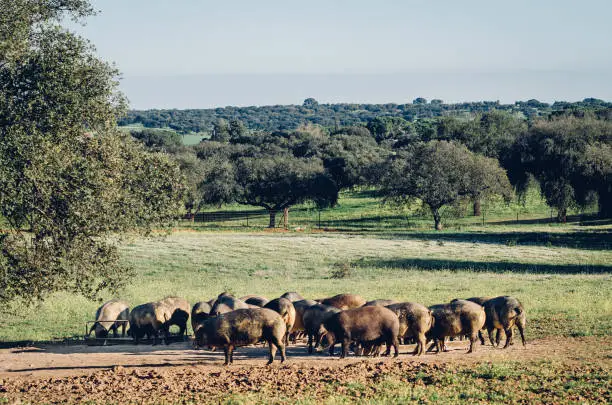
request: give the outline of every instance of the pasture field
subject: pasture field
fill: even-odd
[[[309,358],[302,345],[290,349],[288,365],[263,367],[263,355],[248,348],[237,350],[243,357],[228,369],[220,368],[222,353],[203,355],[186,345],[182,348],[121,347],[112,356],[104,351],[90,353],[79,345],[47,343],[55,340],[70,342],[82,336],[85,320],[90,320],[99,304],[70,294],[56,294],[35,308],[17,307],[0,318],[0,345],[0,358],[19,372],[0,368],[0,403],[15,401],[105,402],[198,403],[204,400],[229,403],[355,403],[440,402],[451,403],[498,402],[610,403],[612,386],[610,338],[612,334],[612,224],[577,216],[565,225],[547,223],[547,213],[536,205],[517,223],[501,204],[497,213],[484,227],[473,218],[460,218],[440,232],[428,231],[425,218],[421,228],[404,227],[404,219],[391,217],[393,209],[375,204],[371,196],[354,194],[345,197],[336,215],[345,225],[320,230],[300,216],[300,209],[292,218],[299,230],[266,230],[262,226],[183,224],[170,234],[146,239],[136,237],[121,245],[122,259],[134,269],[134,279],[119,295],[133,304],[156,300],[167,295],[181,295],[192,302],[211,299],[224,290],[240,295],[259,294],[272,298],[292,289],[309,298],[319,298],[343,292],[357,293],[368,299],[387,298],[433,304],[461,297],[508,294],[520,298],[527,312],[527,349],[516,345],[505,351],[484,347],[475,356],[464,355],[464,341],[449,353],[412,358],[404,346],[399,360],[349,358],[343,361],[320,355]],[[112,386],[129,396],[113,400],[104,387]],[[375,227],[382,217],[387,217],[387,226]],[[34,347],[16,350],[16,345]]]
[[[368,299],[387,298],[420,302],[427,305],[448,301],[457,297],[509,294],[518,297],[528,310],[530,337],[608,335],[612,330],[612,249],[589,249],[589,241],[600,241],[610,234],[600,227],[581,232],[577,248],[551,246],[547,244],[522,244],[515,241],[530,236],[530,232],[489,228],[483,233],[457,231],[405,233],[401,235],[358,235],[328,232],[317,233],[239,232],[198,232],[182,230],[167,236],[150,239],[136,239],[122,247],[124,259],[136,271],[132,283],[118,295],[132,303],[143,303],[173,294],[182,296],[193,302],[210,299],[226,289],[239,296],[254,293],[272,297],[294,289],[307,297],[317,298],[344,292],[358,293]],[[71,294],[57,294],[39,306],[32,308],[15,307],[12,315],[4,315],[0,329],[0,341],[43,340],[77,338],[82,333],[85,321],[90,320],[99,304]],[[559,241],[571,240],[575,231],[571,226],[556,228],[551,234]],[[531,225],[534,233],[543,233],[542,229]]]

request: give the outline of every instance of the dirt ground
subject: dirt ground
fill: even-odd
[[[267,348],[261,346],[236,349],[233,366],[223,367],[223,351],[194,350],[188,342],[157,346],[143,345],[88,346],[84,345],[48,345],[0,350],[0,396],[12,402],[46,402],[55,403],[88,401],[99,402],[147,402],[153,398],[182,402],[193,393],[214,395],[225,390],[241,392],[256,391],[264,385],[298,387],[302,384],[310,384],[313,377],[319,385],[323,382],[363,380],[375,373],[419,367],[433,368],[508,361],[561,360],[565,363],[579,365],[597,358],[607,367],[612,361],[612,347],[608,338],[550,338],[532,341],[524,348],[518,343],[505,350],[480,345],[474,354],[465,354],[468,342],[451,342],[447,353],[412,356],[413,345],[401,346],[399,359],[350,357],[343,360],[323,354],[308,355],[303,344],[290,346],[287,351],[288,361],[281,365],[278,356],[274,366],[266,367]]]

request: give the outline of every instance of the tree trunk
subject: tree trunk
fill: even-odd
[[[434,215],[435,229],[438,230],[442,230],[441,216],[438,209],[432,209],[433,217]]]
[[[269,228],[275,228],[276,226],[276,220],[275,222],[276,216],[276,211],[274,210],[269,210],[269,214],[270,218],[269,223]]]
[[[480,198],[476,199],[475,199],[473,203],[473,214],[476,218],[477,217],[482,215],[481,210],[481,202]]]
[[[604,218],[612,218],[612,192],[606,190],[598,192],[598,211],[599,217]]]
[[[557,218],[557,222],[562,223],[566,223],[567,221],[567,208],[563,208],[558,210]]]
[[[288,229],[288,223],[289,209],[287,206],[283,211],[283,217],[284,229]]]

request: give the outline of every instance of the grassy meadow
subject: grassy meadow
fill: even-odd
[[[609,335],[612,331],[612,225],[605,222],[579,220],[564,225],[547,223],[541,206],[534,204],[521,215],[530,218],[520,222],[505,220],[512,208],[500,204],[494,217],[482,227],[474,217],[458,218],[443,231],[437,232],[424,228],[413,229],[403,225],[404,219],[389,219],[375,228],[375,217],[389,217],[396,209],[380,205],[371,197],[357,193],[344,196],[335,214],[345,227],[320,230],[298,215],[309,210],[299,206],[291,216],[290,231],[268,231],[256,224],[249,227],[224,225],[221,229],[207,224],[185,224],[167,236],[133,240],[121,246],[123,260],[134,268],[136,275],[131,284],[118,295],[134,305],[173,294],[182,296],[193,302],[212,299],[221,291],[230,291],[237,295],[256,294],[275,297],[286,291],[296,290],[306,297],[317,298],[344,292],[361,294],[368,299],[389,298],[414,301],[429,305],[460,297],[509,294],[520,298],[528,312],[528,338],[556,335],[573,336]],[[71,294],[56,294],[40,305],[32,308],[15,307],[12,315],[4,315],[0,322],[0,341],[45,340],[79,337],[83,332],[85,321],[90,320],[99,304]],[[428,224],[426,216],[420,220]]]

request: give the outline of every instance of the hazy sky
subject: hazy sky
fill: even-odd
[[[87,20],[87,26],[75,28],[95,44],[104,59],[116,62],[124,76],[122,87],[135,108],[202,108],[215,106],[301,103],[304,98],[313,97],[322,102],[409,102],[416,97],[441,98],[448,102],[485,99],[512,102],[518,99],[537,98],[544,101],[571,100],[594,97],[612,100],[612,0],[516,0],[512,1],[450,0],[379,0],[375,1],[349,0],[232,0],[214,1],[192,0],[95,0],[93,4],[101,14]]]

